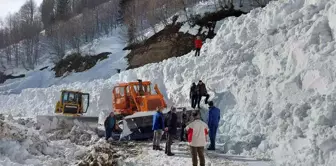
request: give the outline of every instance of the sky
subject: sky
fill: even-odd
[[[0,0],[0,17],[1,19],[5,18],[8,14],[9,12],[12,13],[17,12],[20,8],[27,0]],[[38,5],[39,6],[43,0],[34,0]]]

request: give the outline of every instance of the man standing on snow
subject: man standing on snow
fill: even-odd
[[[205,166],[204,147],[206,144],[206,140],[208,133],[209,130],[207,124],[203,122],[200,118],[200,113],[198,112],[192,113],[195,120],[186,127],[186,130],[188,134],[188,140],[191,151],[192,158],[192,162],[193,166],[197,166],[198,162],[197,155],[199,158],[200,162],[200,166]]]
[[[197,106],[198,104],[198,108],[200,108],[200,103],[203,96],[205,96],[206,97],[205,102],[205,104],[208,104],[208,100],[210,96],[209,95],[207,92],[207,90],[205,84],[200,80],[197,86],[198,99]]]
[[[186,108],[183,108],[182,119],[181,124],[181,128],[180,141],[184,142],[186,141],[185,138],[187,139],[187,136],[184,131],[187,123],[188,121],[188,119],[186,111],[187,111]]]
[[[208,125],[210,130],[209,134],[210,140],[210,145],[208,149],[209,150],[215,150],[215,146],[216,136],[217,131],[220,118],[220,109],[219,109],[215,107],[213,102],[211,100],[209,103],[209,108]]]
[[[162,112],[162,108],[157,108],[157,112],[153,115],[153,123],[152,130],[154,131],[153,142],[153,150],[164,150],[160,148],[160,143],[162,135],[163,129],[165,128],[164,123],[164,118]]]
[[[197,36],[195,40],[195,47],[196,49],[195,56],[200,56],[200,51],[202,47],[203,43],[200,36]]]
[[[199,97],[198,96],[197,87],[195,83],[192,83],[192,85],[190,89],[190,94],[191,104],[192,108],[196,109],[195,108]]]
[[[168,135],[165,149],[165,153],[169,156],[173,156],[174,155],[171,151],[171,146],[173,141],[173,137],[176,135],[177,131],[177,119],[176,108],[172,107],[169,114],[168,115],[167,125],[166,130]]]
[[[112,136],[112,132],[115,131],[117,122],[116,120],[113,112],[111,112],[109,116],[105,119],[104,124],[105,129],[106,133],[106,140],[107,140]]]

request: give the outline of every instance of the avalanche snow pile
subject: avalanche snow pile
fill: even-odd
[[[205,82],[216,105],[220,107],[222,115],[217,142],[223,145],[221,149],[225,152],[236,154],[243,154],[274,159],[278,165],[333,165],[336,161],[336,101],[336,74],[334,70],[336,61],[336,0],[283,0],[271,3],[265,7],[252,10],[249,14],[236,18],[229,18],[224,21],[215,38],[211,40],[207,40],[200,57],[194,57],[193,52],[182,57],[169,59],[157,64],[150,64],[140,68],[123,72],[106,80],[95,80],[91,82],[78,82],[41,89],[25,89],[20,94],[0,96],[1,113],[11,113],[16,116],[34,116],[38,114],[52,114],[54,104],[59,95],[58,91],[63,88],[81,89],[90,93],[92,97],[89,115],[98,115],[103,110],[111,110],[111,89],[116,82],[123,81],[132,81],[139,78],[157,83],[169,102],[179,106],[189,105],[189,88],[192,83],[200,79]]]
[[[0,166],[21,166],[25,165],[44,166],[78,165],[80,166],[99,165],[119,165],[126,158],[134,156],[141,151],[137,150],[134,144],[130,143],[109,143],[104,140],[99,138],[88,130],[84,128],[77,126],[70,128],[59,129],[53,131],[51,130],[46,133],[40,130],[35,130],[36,123],[31,119],[21,119],[6,118],[0,113]]]

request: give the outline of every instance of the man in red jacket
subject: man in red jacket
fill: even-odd
[[[195,42],[195,47],[196,49],[195,56],[200,56],[200,51],[202,47],[203,42],[202,41],[200,37],[201,36],[197,36]]]

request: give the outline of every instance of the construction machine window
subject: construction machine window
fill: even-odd
[[[80,102],[82,106],[83,110],[83,113],[86,113],[88,109],[89,105],[90,95],[87,93],[83,93],[81,96],[81,100],[80,101],[82,102]]]
[[[134,86],[136,91],[140,93],[149,94],[151,93],[151,86],[149,85],[142,85],[142,91],[141,93],[140,86],[138,85],[136,85]]]
[[[67,101],[68,101],[68,92],[64,92],[63,95],[63,103]]]
[[[78,103],[80,97],[78,93],[70,92],[63,92],[63,103],[67,102],[71,102]]]
[[[120,97],[124,97],[125,95],[125,87],[120,87],[116,88],[116,95],[117,93]]]

